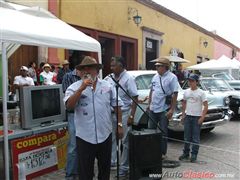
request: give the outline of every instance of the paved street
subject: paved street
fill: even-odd
[[[180,177],[183,172],[191,173],[196,172],[206,173],[208,172],[216,175],[219,178],[211,178],[214,179],[218,179],[227,180],[227,179],[234,180],[240,178],[239,170],[240,171],[240,134],[240,121],[234,120],[223,126],[217,127],[211,132],[207,134],[202,134],[201,139],[201,145],[198,158],[198,163],[182,162],[180,166],[176,168],[163,168],[163,174],[166,173],[173,176],[167,178],[165,174],[164,180],[177,179],[176,176]],[[183,144],[181,142],[177,142],[170,140],[169,144],[168,159],[171,160],[177,160],[179,155],[181,155],[182,151]],[[41,177],[35,178],[35,180],[45,180],[64,179],[64,170],[60,170]],[[117,179],[114,177],[117,171],[112,171],[111,176],[113,177],[110,179]],[[124,180],[129,178],[120,178],[120,180]],[[209,177],[204,179],[210,179]],[[169,174],[174,173],[176,174]]]

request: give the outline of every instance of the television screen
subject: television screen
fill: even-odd
[[[22,126],[23,129],[27,129],[35,127],[44,126],[53,124],[57,122],[65,121],[66,118],[65,113],[65,107],[63,101],[63,97],[62,86],[60,85],[54,85],[50,86],[25,86],[21,88],[20,89],[20,106]]]
[[[33,119],[40,118],[57,115],[61,113],[60,102],[60,96],[59,89],[51,89],[47,90],[35,90],[31,92],[32,104],[32,115]]]

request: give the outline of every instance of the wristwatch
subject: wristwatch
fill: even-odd
[[[120,121],[118,124],[118,126],[123,127],[123,125]]]
[[[131,115],[128,117],[131,119],[135,118]]]

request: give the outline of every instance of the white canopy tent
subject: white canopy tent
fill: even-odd
[[[8,74],[7,69],[7,55],[6,46],[10,43],[15,44],[19,44],[39,46],[77,50],[89,51],[98,53],[98,59],[101,64],[101,47],[100,43],[96,40],[90,37],[79,31],[57,18],[53,15],[47,11],[40,8],[30,8],[26,7],[25,10],[16,10],[10,3],[2,2],[1,0],[0,13],[0,41],[2,53],[2,68],[3,90],[3,114],[4,136],[5,177],[8,180],[9,180],[9,160],[8,133],[7,110],[7,79]]]
[[[202,63],[187,67],[187,69],[192,70],[223,70],[227,69],[225,70],[234,69],[239,69],[240,62],[238,65],[235,61],[234,61],[229,58],[228,58],[225,56],[221,56],[218,60],[212,59],[208,61]]]
[[[222,72],[223,71],[227,72],[237,79],[238,79],[238,75],[240,66],[240,62],[237,62],[223,55],[218,60],[212,59],[208,61],[202,63],[187,67],[187,69],[192,70],[199,70],[203,75],[208,76],[214,73]]]
[[[220,64],[226,64],[224,65],[229,64],[231,64],[233,70],[234,69],[239,69],[240,67],[240,61],[238,61],[235,59],[231,59],[224,55],[223,55],[217,60],[220,62],[222,63]]]

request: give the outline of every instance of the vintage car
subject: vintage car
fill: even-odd
[[[240,91],[240,80],[238,80],[234,79],[231,75],[225,72],[220,72],[222,73],[216,73],[212,75],[212,77],[217,78],[223,79],[228,82],[231,87],[238,91]]]
[[[228,96],[229,95],[219,93],[218,95],[214,95],[213,92],[210,92],[206,91],[209,104],[209,109],[206,117],[201,128],[206,130],[204,131],[210,131],[216,126],[221,125],[227,122],[228,122],[232,115],[232,111],[228,107],[230,100]],[[140,70],[136,71],[128,71],[134,78],[136,82],[138,90],[140,100],[144,100],[149,94],[152,77],[156,74],[156,71]],[[169,130],[176,131],[183,131],[184,128],[182,123],[181,122],[182,108],[183,90],[179,85],[179,89],[177,105],[174,114],[172,118],[173,119],[169,121],[169,127],[168,125]],[[149,118],[140,108],[137,108],[137,109],[134,120],[134,124],[135,128],[146,128]],[[145,101],[138,104],[142,107],[142,109],[146,111],[146,108],[148,103],[149,102]]]

